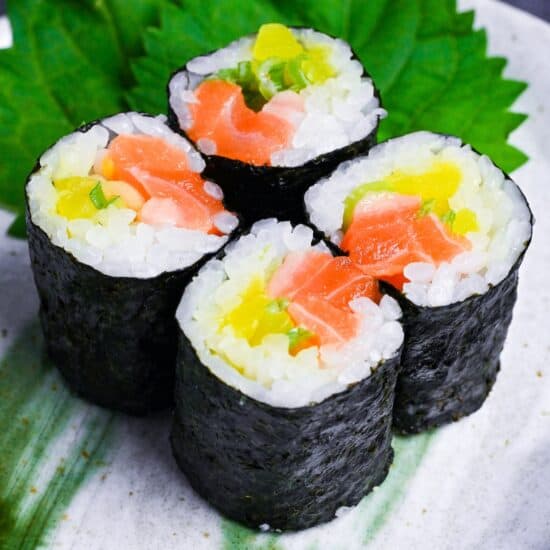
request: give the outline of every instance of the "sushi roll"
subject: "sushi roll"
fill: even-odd
[[[420,132],[391,140],[372,149],[367,156],[342,165],[330,176],[310,188],[304,199],[312,223],[362,267],[363,271],[384,282],[388,291],[399,300],[404,313],[405,343],[396,392],[394,423],[397,431],[413,433],[453,421],[476,410],[483,404],[496,378],[499,361],[516,298],[519,267],[531,238],[533,218],[525,198],[517,186],[485,156],[480,155],[456,138],[425,132]]]
[[[100,405],[140,415],[172,404],[177,332],[174,315],[184,287],[203,260],[223,246],[239,220],[222,205],[223,194],[218,186],[202,178],[203,160],[187,141],[169,129],[163,117],[152,117],[134,113],[124,113],[84,126],[60,140],[41,156],[26,185],[28,243],[34,276],[40,300],[40,317],[48,353],[71,387],[82,396]]]
[[[327,174],[341,162],[367,151],[373,145],[379,121],[385,114],[373,83],[347,43],[310,29],[290,28],[280,24],[266,24],[254,35],[244,37],[213,53],[193,59],[171,77],[168,85],[169,103],[169,121],[173,129],[190,139],[204,155],[206,162],[205,174],[223,188],[228,207],[240,213],[247,222],[273,216],[298,222],[304,220],[303,194],[310,185]]]
[[[393,455],[391,447],[391,416],[399,355],[403,339],[399,304],[389,296],[380,296],[377,283],[344,256],[334,257],[323,242],[312,244],[312,229],[272,219],[257,222],[248,233],[227,246],[223,254],[205,264],[187,288],[177,312],[180,331],[176,378],[176,405],[171,441],[176,460],[196,491],[228,517],[254,528],[285,530],[303,529],[332,519],[339,507],[354,505],[386,477]]]

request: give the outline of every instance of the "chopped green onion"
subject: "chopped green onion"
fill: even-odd
[[[266,311],[269,313],[278,313],[287,309],[289,303],[288,299],[280,298],[278,299],[272,300],[266,307]]]
[[[268,58],[260,64],[257,69],[258,87],[259,91],[263,97],[267,100],[271,99],[276,93],[284,89],[283,75],[285,63],[276,58]]]
[[[422,217],[428,215],[433,209],[435,207],[436,201],[435,199],[428,199],[430,200],[423,201],[423,202],[419,211],[418,216],[418,217]]]
[[[101,182],[98,182],[94,188],[89,192],[89,196],[92,202],[97,209],[104,209],[117,200],[120,196],[115,196],[108,200],[105,196],[102,187]]]
[[[238,81],[246,85],[246,84],[254,86],[256,79],[254,72],[252,68],[252,63],[249,61],[238,62],[237,71]]]
[[[302,62],[305,56],[301,55],[287,62],[284,73],[284,81],[288,89],[298,92],[310,84],[310,82],[302,70]]]
[[[289,339],[289,349],[291,350],[295,348],[302,343],[314,336],[314,334],[306,329],[299,327],[295,327],[288,331],[287,335]]]
[[[456,217],[456,212],[452,210],[448,210],[441,218],[444,223],[448,225],[452,228],[454,222]]]
[[[291,90],[297,93],[313,82],[308,78],[304,70],[304,63],[312,60],[307,53],[302,53],[291,59],[281,59],[277,57],[270,57],[262,61],[258,60],[239,62],[235,68],[220,70],[209,78],[224,80],[238,85],[242,89],[245,102],[249,108],[258,111],[277,93],[284,90]]]

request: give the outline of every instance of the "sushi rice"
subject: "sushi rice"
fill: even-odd
[[[403,293],[414,303],[420,306],[441,306],[460,301],[477,294],[482,294],[505,278],[529,241],[532,229],[530,211],[522,194],[514,183],[484,155],[480,155],[456,138],[425,132],[419,132],[388,141],[373,148],[367,156],[344,163],[331,175],[310,188],[304,198],[311,222],[336,244],[342,243],[346,198],[360,185],[371,182],[382,182],[397,171],[414,174],[424,174],[437,162],[451,163],[460,170],[460,182],[457,190],[449,199],[449,206],[455,211],[467,209],[475,214],[477,229],[464,235],[471,245],[470,249],[458,254],[448,263],[412,262],[405,267],[404,274],[408,281],[403,286]]]
[[[366,297],[354,298],[348,306],[360,316],[360,329],[353,339],[340,345],[323,345],[306,348],[293,355],[289,352],[289,341],[285,334],[267,334],[259,345],[251,346],[246,339],[236,335],[232,326],[223,325],[224,317],[242,301],[241,297],[254,279],[259,276],[267,280],[290,252],[316,250],[328,253],[325,243],[312,244],[313,234],[311,229],[303,225],[292,227],[289,222],[279,222],[275,219],[265,219],[254,224],[249,233],[227,246],[223,258],[210,260],[188,286],[178,308],[176,316],[181,328],[195,350],[202,364],[225,383],[256,399],[272,406],[287,407],[300,407],[320,402],[329,396],[344,390],[350,385],[369,376],[381,362],[396,355],[403,341],[403,330],[398,320],[401,316],[401,309],[393,298],[385,295],[378,304]]]
[[[187,157],[190,171],[200,173],[204,167],[204,161],[185,139],[170,130],[165,123],[166,116],[151,117],[131,112],[116,115],[101,121],[82,131],[76,131],[62,139],[40,157],[38,170],[30,177],[27,187],[29,208],[32,221],[46,233],[54,244],[72,254],[78,260],[109,276],[146,278],[155,276],[163,272],[183,269],[197,262],[203,255],[218,250],[227,240],[227,236],[238,224],[236,216],[225,211],[220,212],[214,220],[214,224],[221,234],[217,235],[167,224],[149,224],[136,220],[136,210],[111,204],[99,211],[93,219],[71,219],[59,214],[57,206],[60,195],[53,182],[64,178],[93,175],[94,166],[101,162],[109,143],[118,135],[134,135],[139,134],[161,138],[168,144],[184,151]],[[212,182],[206,181],[203,186],[206,193],[220,201],[223,197],[223,191]]]
[[[380,119],[387,114],[381,106],[371,79],[365,75],[361,63],[354,57],[350,46],[345,42],[310,29],[292,28],[291,32],[306,52],[321,48],[327,52],[327,62],[333,75],[318,83],[310,83],[297,92],[304,104],[304,112],[292,113],[292,122],[295,127],[291,143],[271,154],[271,166],[299,166],[320,155],[344,147],[365,137],[375,129]],[[188,73],[184,71],[176,73],[169,83],[170,105],[177,116],[180,128],[187,133],[194,123],[189,109],[197,100],[194,91],[204,80],[215,76],[218,71],[235,68],[242,62],[252,61],[254,44],[257,35],[242,38],[211,54],[193,59],[186,66]],[[197,139],[197,145],[202,152],[208,155],[217,154],[217,147],[212,138]],[[268,112],[288,120],[288,105],[283,105],[280,109],[274,105]],[[290,92],[278,92],[273,98],[282,97]],[[279,25],[267,25],[264,27],[283,27]]]

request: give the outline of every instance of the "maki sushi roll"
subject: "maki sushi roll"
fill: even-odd
[[[525,198],[517,186],[485,156],[480,155],[456,138],[421,131],[373,147],[368,156],[343,164],[330,176],[309,189],[304,199],[311,221],[369,274],[387,284],[387,290],[398,299],[403,309],[406,339],[397,386],[394,416],[395,427],[401,432],[414,433],[455,420],[476,410],[482,405],[496,379],[499,361],[516,298],[519,267],[531,237],[533,218]]]
[[[334,257],[323,242],[312,244],[313,231],[305,226],[270,219],[257,222],[248,233],[227,246],[223,255],[207,263],[186,289],[176,315],[181,329],[176,374],[176,406],[171,440],[176,460],[196,491],[227,516],[254,528],[289,530],[303,529],[332,519],[339,507],[354,505],[386,477],[393,455],[391,447],[391,415],[403,330],[398,320],[402,312],[394,298],[379,295],[377,283],[344,256]]]
[[[373,83],[347,43],[310,29],[290,28],[280,24],[266,24],[254,35],[244,37],[213,53],[193,59],[171,77],[168,87],[169,99],[169,121],[172,127],[190,139],[205,156],[206,164],[205,174],[223,188],[228,206],[241,214],[248,223],[271,216],[298,221],[304,221],[303,195],[308,187],[343,161],[365,152],[373,145],[380,117],[385,115]]]
[[[177,333],[174,315],[184,287],[203,259],[221,247],[237,224],[237,218],[224,209],[220,187],[202,179],[203,160],[187,141],[169,129],[164,118],[125,112],[90,124],[61,139],[42,155],[26,186],[28,239],[32,266],[40,300],[40,318],[49,355],[73,389],[86,398],[100,405],[137,414],[168,406],[172,402]]]

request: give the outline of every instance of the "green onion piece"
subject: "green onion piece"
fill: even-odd
[[[115,196],[108,200],[105,196],[102,187],[101,182],[98,182],[94,188],[89,192],[89,196],[92,202],[97,209],[104,209],[117,200],[120,196]]]
[[[237,73],[238,81],[241,85],[241,87],[249,86],[257,88],[256,81],[256,77],[252,68],[252,63],[249,61],[238,62]]]
[[[276,313],[286,310],[289,304],[288,300],[283,298],[279,298],[271,301],[266,307],[266,311],[271,314]]]
[[[261,95],[267,100],[271,99],[275,94],[283,89],[284,85],[283,80],[284,62],[283,62],[276,58],[268,58],[259,65],[256,75],[259,82],[258,88]]]
[[[302,343],[314,336],[314,334],[306,329],[300,327],[296,327],[286,332],[289,339],[289,350],[293,351],[292,350]]]
[[[301,66],[305,55],[300,55],[293,59],[289,60],[286,64],[284,72],[284,82],[286,88],[298,92],[308,86],[310,82],[304,73]]]
[[[436,201],[435,199],[431,199],[423,201],[420,209],[418,213],[418,217],[422,217],[428,215],[433,209],[435,207]]]
[[[444,223],[448,225],[452,228],[454,222],[456,217],[456,212],[452,210],[448,210],[441,218],[443,222]]]
[[[226,81],[234,83],[237,83],[238,78],[238,74],[236,70],[232,69],[222,69],[210,77],[210,79],[217,79]]]

